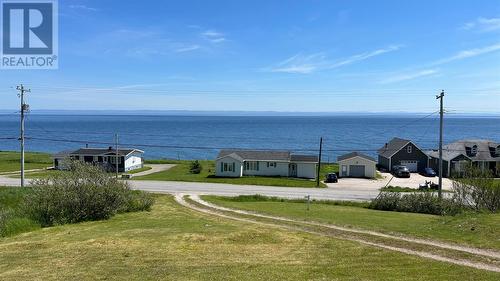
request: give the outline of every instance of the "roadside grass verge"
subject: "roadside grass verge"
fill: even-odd
[[[247,176],[239,178],[223,178],[215,177],[215,161],[201,160],[203,161],[199,161],[202,166],[202,171],[198,174],[193,174],[189,172],[190,164],[191,161],[179,161],[176,166],[173,167],[168,170],[143,176],[132,178],[135,180],[149,180],[172,181],[201,182],[234,184],[251,185],[277,186],[294,187],[316,187],[316,181],[312,180],[304,179],[277,177],[253,177]],[[324,174],[335,170],[335,165],[324,165],[321,173],[324,178]],[[320,182],[320,187],[326,187],[326,185]]]
[[[22,209],[22,205],[25,197],[30,192],[30,188],[8,187],[0,187],[0,237],[11,236],[20,233],[35,230],[41,228],[40,224],[28,218],[24,213]]]
[[[203,200],[222,206],[290,218],[334,224],[339,226],[356,228],[397,235],[407,235],[419,238],[432,239],[455,243],[464,244],[481,248],[500,249],[500,214],[472,213],[465,213],[455,216],[441,216],[421,214],[372,210],[361,204],[344,202],[318,202],[312,201],[309,212],[304,200],[289,200],[261,199],[261,197],[243,196],[233,198],[229,197],[209,196],[203,196]]]
[[[338,239],[211,217],[184,208],[176,204],[171,196],[157,195],[155,204],[151,212],[120,214],[108,220],[53,227],[8,238],[0,238],[0,280],[30,280],[34,279],[51,280],[83,279],[140,280],[270,280],[441,280],[457,280],[467,276],[467,280],[498,280],[499,274],[420,258]],[[26,266],[26,260],[30,260],[30,266]]]
[[[134,174],[150,170],[153,168],[149,166],[144,166],[144,167],[137,169],[126,172],[125,174]]]
[[[25,170],[46,168],[52,166],[53,163],[50,154],[45,153],[31,152],[25,152]],[[14,172],[20,170],[20,152],[4,151],[0,151],[0,173],[7,172]]]

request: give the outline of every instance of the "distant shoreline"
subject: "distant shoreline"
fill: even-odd
[[[423,116],[430,113],[426,112],[291,112],[269,111],[200,111],[178,110],[167,110],[163,111],[155,110],[36,110],[29,112],[33,115],[49,115],[72,116],[84,116],[88,115],[109,116],[182,116],[188,117],[192,116],[201,117],[199,116],[223,117],[227,116],[246,117],[333,117],[337,116],[342,117],[368,117],[372,116],[381,117],[408,117]],[[469,117],[474,118],[500,118],[500,112],[498,113],[470,113],[452,114],[445,116],[448,118],[465,118]],[[0,110],[0,116],[5,115],[16,115],[15,110]]]

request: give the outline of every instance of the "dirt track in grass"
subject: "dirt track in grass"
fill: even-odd
[[[445,262],[485,270],[496,272],[500,272],[500,253],[493,251],[453,244],[445,243],[439,241],[419,239],[410,237],[397,236],[393,236],[378,232],[347,228],[334,225],[315,222],[309,222],[282,217],[265,215],[256,213],[222,207],[204,201],[197,195],[188,196],[188,201],[184,200],[184,195],[180,194],[175,197],[178,203],[186,207],[208,214],[235,220],[263,225],[273,227],[279,227],[306,232],[313,234],[322,235],[358,242],[367,245],[438,261]]]

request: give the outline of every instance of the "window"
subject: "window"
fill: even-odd
[[[110,161],[112,164],[116,164],[116,158],[115,156],[110,156]],[[118,160],[118,164],[121,164],[122,160],[122,158],[120,157],[117,158]]]
[[[235,170],[235,164],[234,162],[232,163],[221,163],[221,171],[224,172],[234,172]]]
[[[93,162],[98,162],[98,156],[93,156]]]
[[[275,162],[267,162],[267,167],[276,167],[277,165],[277,163]]]
[[[245,170],[251,170],[258,171],[259,169],[259,162],[255,161],[247,161],[244,166]]]
[[[478,149],[477,145],[474,145],[473,147],[472,145],[471,152],[472,155],[476,155],[477,153],[477,147]]]
[[[413,146],[409,145],[407,147],[407,153],[411,154],[412,152],[412,147]]]
[[[496,155],[499,156],[500,156],[500,145],[496,147]]]
[[[103,158],[103,162],[106,163],[108,162],[108,157],[104,156]]]

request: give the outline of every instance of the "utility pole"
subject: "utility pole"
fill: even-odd
[[[316,186],[319,187],[320,179],[321,162],[322,152],[322,146],[323,140],[321,136],[320,140],[319,155],[318,162],[317,173],[316,182]]]
[[[25,187],[25,147],[24,149],[25,143],[25,138],[24,134],[25,128],[24,122],[25,116],[25,112],[29,110],[29,105],[24,103],[24,94],[32,91],[29,89],[25,89],[23,85],[22,84],[16,87],[16,88],[19,92],[18,96],[19,96],[21,101],[20,110],[21,117],[20,124],[20,136],[19,141],[20,139],[21,159],[21,187]]]
[[[443,89],[440,94],[435,98],[440,100],[440,122],[439,143],[439,173],[438,192],[438,196],[441,200],[442,196],[442,179],[443,171],[442,173],[443,168],[442,157],[443,134],[443,117],[444,113],[443,106],[443,101],[445,93]]]
[[[118,163],[118,134],[115,134],[115,165],[116,179],[118,179],[119,166]]]

